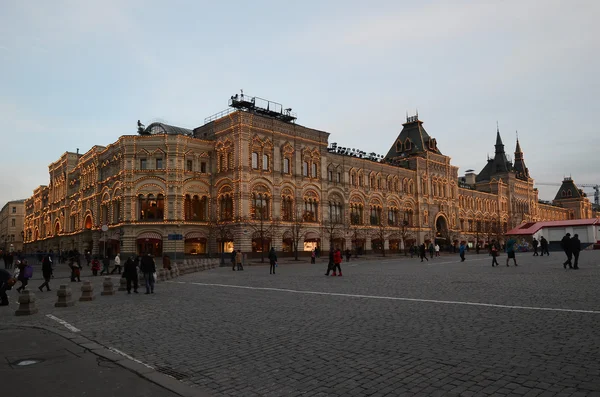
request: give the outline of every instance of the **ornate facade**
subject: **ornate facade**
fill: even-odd
[[[386,156],[378,156],[329,144],[329,133],[308,128],[254,111],[232,110],[193,130],[156,123],[140,130],[140,135],[123,136],[106,147],[96,146],[84,154],[66,153],[49,166],[50,183],[37,188],[25,202],[25,243],[28,250],[70,249],[89,250],[96,254],[120,252],[124,255],[147,252],[176,256],[230,251],[234,247],[248,253],[267,250],[271,245],[279,251],[290,251],[297,242],[300,251],[319,246],[326,251],[332,243],[342,248],[399,250],[406,244],[434,239],[449,245],[456,240],[485,241],[523,222],[570,219],[591,214],[574,210],[573,206],[540,203],[518,142],[514,164],[508,161],[498,131],[495,156],[478,175],[471,174],[459,179],[458,170],[438,148],[436,139],[430,137],[417,117],[410,117]]]

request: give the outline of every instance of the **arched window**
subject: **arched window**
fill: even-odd
[[[294,219],[293,204],[293,200],[291,196],[282,196],[281,209],[282,219],[285,221],[293,221]]]
[[[269,197],[267,194],[259,193],[252,193],[252,208],[251,210],[252,218],[258,220],[269,220]]]
[[[351,224],[356,225],[361,225],[363,222],[363,205],[359,203],[354,203],[350,205],[351,215]]]
[[[303,176],[308,177],[308,162],[304,161],[303,164]]]
[[[343,207],[341,203],[336,200],[329,202],[329,218],[330,222],[335,223],[343,223]]]
[[[102,204],[101,207],[101,224],[107,224],[109,223],[108,212],[108,208],[107,204]]]
[[[312,178],[317,178],[317,165],[316,163],[312,163]]]
[[[289,174],[290,172],[290,159],[288,158],[284,158],[283,161],[283,173],[285,174]]]
[[[389,207],[388,210],[388,225],[391,226],[398,226],[398,208],[394,207]]]
[[[303,220],[306,222],[318,222],[318,202],[315,198],[309,197],[311,198],[305,198],[304,203],[304,209]]]
[[[257,169],[259,168],[258,161],[258,153],[256,152],[252,152],[252,167],[253,169]]]
[[[220,213],[219,214],[220,220],[226,221],[227,220],[232,220],[233,218],[233,201],[232,197],[228,194],[224,194],[226,195],[221,196],[219,200],[220,207],[219,209]]]
[[[380,206],[372,205],[370,207],[370,224],[374,226],[380,225],[381,221],[381,215],[382,209]]]
[[[121,219],[121,214],[120,216],[121,210],[121,199],[115,199],[113,202],[113,223],[119,223]]]

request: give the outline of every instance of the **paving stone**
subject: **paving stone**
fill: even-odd
[[[80,329],[86,340],[117,349],[146,364],[174,370],[185,376],[183,382],[211,392],[216,397],[227,395],[340,395],[344,396],[434,394],[486,395],[589,394],[600,393],[598,314],[436,303],[432,302],[361,298],[335,295],[301,294],[281,291],[187,284],[191,282],[299,291],[466,302],[477,302],[501,305],[596,310],[600,295],[596,281],[600,276],[600,251],[583,251],[580,273],[564,271],[555,255],[539,259],[519,253],[519,268],[490,268],[487,255],[468,255],[468,261],[460,264],[455,256],[443,256],[423,266],[415,260],[394,258],[373,262],[357,261],[345,266],[343,278],[324,278],[322,265],[297,264],[285,265],[276,280],[265,273],[266,267],[250,266],[242,273],[220,268],[178,277],[180,283],[158,283],[155,296],[121,294],[54,311],[55,296],[41,294],[36,303],[41,315],[21,319],[0,310],[0,324],[39,324],[67,331],[64,326],[44,316],[50,313]],[[93,281],[95,290],[101,290],[102,279]]]

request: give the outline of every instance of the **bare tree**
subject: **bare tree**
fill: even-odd
[[[362,225],[355,223],[351,223],[347,229],[347,233],[349,233],[351,237],[351,239],[352,245],[355,251],[355,258],[359,257],[358,256],[358,249],[357,245],[359,240],[362,236],[363,234],[362,229]]]
[[[329,239],[329,244],[330,248],[333,247],[334,241],[342,236],[344,228],[344,223],[334,220],[326,220],[323,225],[325,232]]]
[[[385,256],[385,240],[387,232],[388,227],[387,226],[382,219],[379,219],[379,221],[375,228],[374,235],[380,242],[381,244],[381,248],[382,256],[386,257]]]
[[[304,223],[303,218],[300,212],[297,212],[296,215],[289,228],[291,236],[294,253],[294,257],[297,262],[298,258],[299,252],[298,246],[299,248],[299,242],[303,235],[306,228],[306,224]]]
[[[261,263],[264,263],[265,240],[272,240],[275,231],[279,223],[278,219],[271,220],[267,218],[266,206],[264,209],[257,208],[255,215],[252,219],[244,219],[243,221],[253,232],[252,237],[256,236],[260,241]]]
[[[208,233],[208,237],[207,252],[209,259],[212,254],[211,242],[216,240],[219,245],[219,249],[221,258],[221,264],[224,264],[225,245],[227,241],[234,241],[234,236],[233,229],[235,225],[231,222],[225,221],[221,221],[217,220],[216,215],[211,217],[207,225]]]

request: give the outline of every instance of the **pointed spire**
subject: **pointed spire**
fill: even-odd
[[[515,153],[515,158],[517,154],[517,153],[522,154],[522,152],[519,141],[518,137],[518,133],[517,132],[517,137]]]
[[[497,132],[496,145],[495,143],[497,153],[501,152],[502,154],[504,151],[504,147],[499,131],[498,122],[497,125]]]

